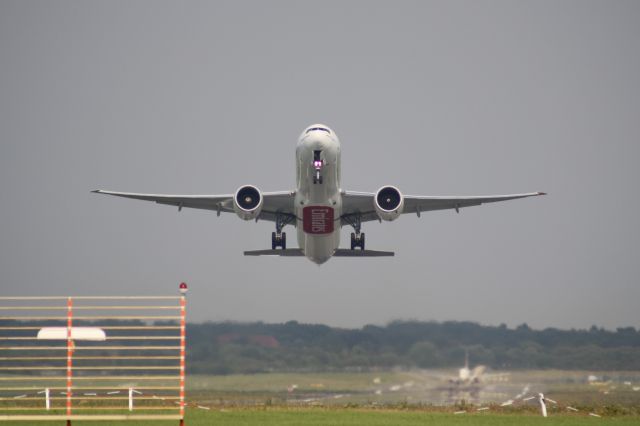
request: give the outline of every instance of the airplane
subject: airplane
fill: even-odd
[[[323,264],[332,257],[377,257],[394,256],[394,252],[365,249],[365,233],[361,231],[362,223],[370,221],[393,221],[403,214],[414,213],[419,217],[425,211],[452,209],[459,213],[459,209],[494,202],[544,195],[544,192],[486,196],[421,196],[403,195],[396,186],[385,185],[374,193],[347,191],[341,188],[341,144],[335,132],[326,125],[315,124],[305,128],[298,140],[296,150],[296,189],[291,191],[263,192],[254,185],[242,185],[233,194],[217,195],[169,195],[134,193],[99,190],[91,191],[96,193],[156,202],[162,204],[177,206],[179,211],[185,208],[203,209],[216,211],[218,216],[222,213],[236,213],[242,220],[267,220],[275,223],[275,230],[271,236],[271,250],[244,251],[244,255],[251,256],[273,255],[278,256],[305,256],[314,263]],[[297,227],[298,248],[287,248],[286,233],[282,231],[287,224]],[[343,226],[352,226],[350,249],[339,248],[340,231]]]
[[[465,385],[476,384],[480,382],[480,380],[486,369],[486,367],[482,365],[478,365],[472,371],[469,367],[469,359],[468,350],[465,350],[465,363],[464,367],[460,368],[458,372],[458,377],[450,379],[450,382],[457,385]]]

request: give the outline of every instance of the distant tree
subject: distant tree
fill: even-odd
[[[417,366],[421,368],[430,368],[442,366],[442,361],[437,347],[432,343],[428,341],[420,341],[413,344],[408,353],[409,359]]]

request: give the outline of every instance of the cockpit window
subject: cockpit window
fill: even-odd
[[[330,134],[330,131],[328,129],[321,127],[313,127],[315,128],[311,128],[306,131],[305,134],[307,134],[313,131],[323,131],[329,134]]]

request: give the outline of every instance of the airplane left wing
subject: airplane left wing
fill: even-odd
[[[404,202],[403,214],[409,213],[413,213],[419,216],[421,212],[437,210],[454,209],[457,211],[461,208],[480,205],[482,204],[516,199],[544,195],[547,193],[539,192],[530,193],[484,196],[415,196],[409,195],[403,196]],[[346,191],[343,195],[343,206],[342,225],[350,225],[354,216],[359,216],[361,222],[379,220],[379,218],[375,210],[374,201],[375,193],[357,192]]]
[[[103,194],[154,202],[161,204],[176,206],[180,210],[183,208],[191,208],[217,211],[218,215],[222,212],[234,213],[233,200],[234,194],[214,195],[178,195],[148,194],[94,190],[93,193]],[[258,219],[275,221],[278,215],[295,218],[294,208],[294,197],[295,193],[292,191],[281,191],[277,192],[263,192],[264,204]],[[295,219],[291,223],[295,225]]]

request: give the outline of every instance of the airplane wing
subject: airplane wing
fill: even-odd
[[[234,213],[233,202],[234,194],[214,195],[171,195],[134,193],[94,190],[93,193],[103,194],[135,199],[155,202],[161,204],[176,206],[180,210],[183,208],[191,208],[217,211],[218,215],[222,212],[230,213]],[[264,204],[258,219],[271,221],[275,221],[278,214],[291,217],[291,224],[295,225],[294,198],[295,193],[292,191],[282,191],[278,192],[263,192]]]
[[[403,214],[410,213],[416,214],[420,217],[421,212],[436,210],[453,209],[457,211],[461,208],[480,205],[486,203],[504,201],[535,196],[546,195],[544,192],[535,192],[533,193],[512,194],[506,195],[476,196],[416,196],[408,195],[404,196],[404,205]],[[342,225],[349,225],[352,218],[359,215],[361,222],[371,221],[379,219],[374,206],[374,201],[375,193],[357,192],[346,191],[343,195],[343,204]]]

